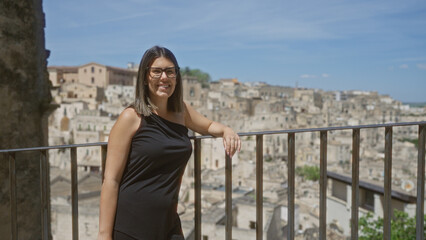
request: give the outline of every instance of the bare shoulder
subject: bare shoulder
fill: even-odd
[[[126,108],[121,114],[120,113],[119,120],[124,121],[128,123],[137,122],[135,121],[139,122],[140,120],[140,116],[136,111],[134,108],[128,107],[130,108]]]
[[[119,116],[113,128],[117,130],[124,131],[130,134],[131,134],[135,133],[139,126],[140,125],[141,117],[133,108],[126,108]]]

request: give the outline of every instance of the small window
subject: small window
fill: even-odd
[[[93,76],[91,79],[91,83],[94,84],[95,80]]]
[[[374,193],[371,191],[365,191],[365,196],[364,203],[361,205],[365,208],[369,210],[374,211]]]
[[[95,72],[95,68],[93,67],[91,67],[91,72],[94,73]]]
[[[208,240],[208,236],[204,235],[203,236],[203,240]]]
[[[86,71],[88,70],[84,69],[84,73],[88,72]]]
[[[103,72],[102,71],[102,69],[99,69],[99,73]]]
[[[249,228],[252,229],[256,229],[256,222],[254,221],[250,221],[249,224]]]

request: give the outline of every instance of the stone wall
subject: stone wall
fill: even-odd
[[[47,145],[47,116],[51,111],[50,83],[48,79],[47,64],[48,50],[46,52],[44,34],[45,20],[41,0],[1,0],[0,5],[0,114],[0,149],[5,149],[42,146]],[[38,153],[27,152],[16,155],[16,166],[18,239],[41,239],[40,188],[40,165]],[[0,155],[0,236],[7,238],[11,235],[10,227],[9,174],[8,158],[4,155]]]

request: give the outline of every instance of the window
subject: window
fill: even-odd
[[[208,240],[208,236],[205,235],[204,234],[202,239],[204,240]]]
[[[86,71],[88,70],[84,69],[84,73],[88,72]]]
[[[256,229],[256,222],[254,221],[249,221],[249,228],[252,229]]]
[[[91,79],[91,82],[93,85],[95,80],[93,76]]]
[[[193,87],[191,87],[190,90],[190,97],[194,97],[195,96],[195,92]]]
[[[99,69],[99,73],[103,72],[102,71],[102,69]]]
[[[93,74],[95,70],[94,67],[91,67],[91,71]]]
[[[364,200],[361,204],[362,207],[369,210],[374,211],[374,193],[371,191],[365,190],[364,193]]]

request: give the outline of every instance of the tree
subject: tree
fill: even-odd
[[[399,240],[416,239],[416,221],[415,217],[409,217],[407,213],[401,211],[395,210],[394,213],[394,217],[391,221],[391,240]],[[361,233],[359,239],[362,240],[383,240],[383,218],[374,219],[372,213],[368,212],[366,216],[361,217],[359,220],[359,225]],[[426,216],[424,219],[425,227],[426,225]],[[424,229],[426,235],[426,226]]]
[[[318,166],[309,166],[305,165],[305,166],[296,168],[296,174],[302,177],[307,180],[317,181],[320,177],[320,170]]]
[[[201,84],[203,88],[205,88],[209,86],[209,82],[211,81],[211,78],[209,74],[202,71],[198,69],[191,69],[188,67],[186,67],[181,70],[181,74],[193,77],[196,77],[197,79]]]

